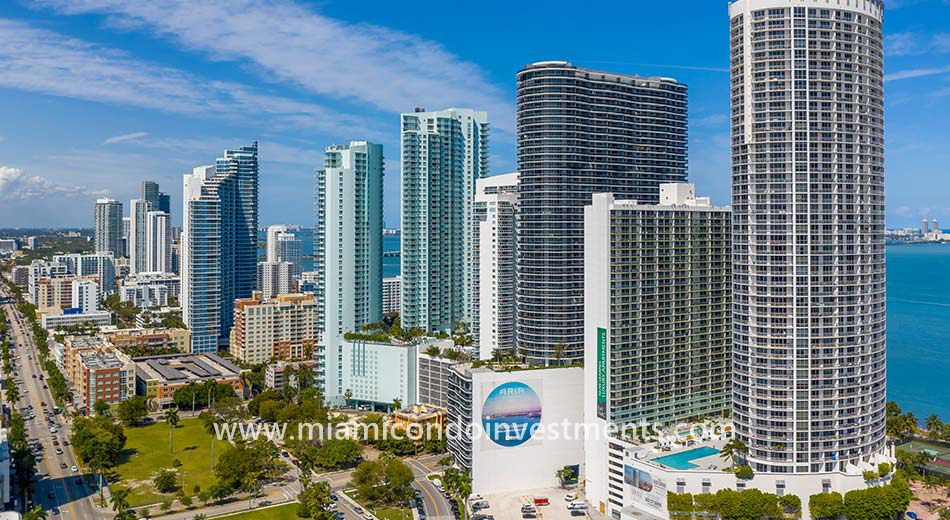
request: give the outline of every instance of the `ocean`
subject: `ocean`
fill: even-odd
[[[946,421],[950,421],[950,346],[946,335],[950,321],[950,244],[887,245],[887,397],[900,405],[904,411],[912,411],[921,422],[933,412]]]
[[[950,343],[947,333],[950,329],[950,244],[887,245],[887,339],[888,343],[887,398],[895,401],[906,411],[912,411],[921,421],[933,412],[944,420],[950,422]],[[383,276],[390,277],[400,274],[400,258],[396,257],[384,257]],[[302,238],[304,255],[312,254],[313,240],[312,230],[304,230],[297,233]],[[383,236],[383,251],[400,251],[400,236]],[[313,271],[313,258],[304,258],[304,271]],[[262,243],[266,243],[266,233],[262,238]]]

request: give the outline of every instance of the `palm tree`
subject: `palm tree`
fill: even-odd
[[[941,433],[943,428],[943,424],[939,417],[935,414],[931,414],[925,421],[925,426],[928,431],[928,437],[935,439],[939,437]]]
[[[47,514],[45,510],[40,506],[35,506],[32,510],[28,512],[23,516],[23,520],[44,520],[47,518]]]
[[[179,421],[179,416],[177,410],[178,409],[170,408],[164,413],[164,419],[167,424],[169,424],[170,429],[169,432],[169,444],[170,454],[174,453],[173,452],[173,430],[177,425]]]
[[[393,410],[394,411],[398,410],[402,408],[402,404],[400,399],[396,398],[394,398],[392,402],[392,406]]]
[[[735,464],[736,460],[749,453],[749,450],[745,443],[737,438],[734,438],[726,443],[723,447],[720,454],[721,457],[730,459],[730,464]]]
[[[560,365],[567,347],[564,343],[559,343],[554,345],[554,356],[558,363]]]
[[[112,509],[118,513],[120,513],[127,510],[129,506],[128,497],[130,493],[130,489],[118,488],[112,492]]]
[[[353,393],[350,389],[348,389],[344,392],[344,396],[347,407],[351,406],[350,405],[350,400],[352,399]]]

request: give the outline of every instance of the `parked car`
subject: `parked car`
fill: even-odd
[[[538,506],[549,505],[549,501],[547,497],[540,496],[538,497],[534,497],[534,504]]]
[[[567,502],[571,502],[576,500],[578,496],[579,495],[575,492],[571,492],[573,493],[568,493],[564,496],[564,500]]]
[[[568,504],[568,509],[575,510],[582,510],[587,509],[587,505],[585,502],[581,501],[573,501]]]

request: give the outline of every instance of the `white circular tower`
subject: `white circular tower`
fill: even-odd
[[[756,471],[775,473],[839,472],[871,460],[885,449],[885,298],[882,0],[738,0],[730,5],[734,250],[734,417],[738,437],[749,446],[748,462]]]

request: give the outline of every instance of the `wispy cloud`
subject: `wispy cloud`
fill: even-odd
[[[25,175],[20,168],[0,166],[0,199],[9,200],[22,200],[45,197],[56,195],[69,196],[96,196],[108,194],[107,190],[93,191],[81,186],[72,186],[54,183],[43,177]]]
[[[723,125],[729,122],[729,116],[726,114],[712,114],[694,119],[690,118],[689,124],[694,127]]]
[[[885,35],[884,52],[886,56],[901,56],[931,54],[943,54],[950,53],[950,33],[945,32],[930,34],[909,31]]]
[[[94,13],[104,14],[112,26],[123,30],[142,29],[169,39],[186,49],[205,53],[213,60],[247,64],[265,80],[291,83],[317,94],[369,105],[390,112],[408,111],[423,103],[431,107],[467,106],[488,111],[494,126],[514,131],[514,107],[497,85],[490,82],[477,66],[454,55],[440,44],[415,35],[371,24],[353,24],[327,17],[291,0],[273,0],[263,3],[251,0],[206,0],[199,3],[162,0],[147,2],[128,2],[124,0],[35,0],[35,5],[51,7],[58,12],[71,14]]]
[[[946,67],[934,68],[927,68],[911,69],[889,73],[884,75],[884,81],[894,81],[914,78],[941,74],[950,72],[950,66],[944,66]]]
[[[125,134],[112,137],[109,138],[104,141],[103,144],[112,144],[130,141],[134,141],[149,135],[147,132],[135,132],[133,133]]]
[[[271,124],[335,131],[345,128],[350,132],[376,127],[362,117],[345,114],[311,103],[292,100],[239,84],[206,80],[173,68],[157,66],[134,58],[122,51],[96,45],[46,30],[34,28],[20,22],[0,19],[0,82],[1,86],[85,100],[134,106],[193,116],[246,121],[253,117],[257,123],[263,114]]]

